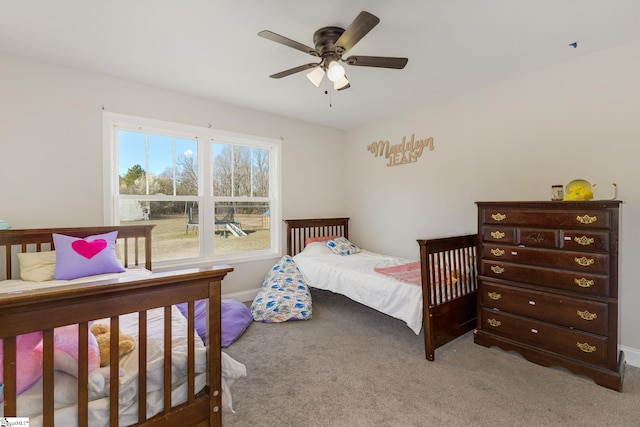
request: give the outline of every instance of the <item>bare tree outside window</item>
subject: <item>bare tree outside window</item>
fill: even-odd
[[[269,170],[273,165],[272,152],[279,156],[280,141],[238,134],[232,135],[205,128],[183,127],[174,123],[161,124],[151,120],[148,129],[135,118],[127,125],[127,116],[108,114],[117,117],[117,122],[110,122],[110,129],[115,130],[113,165],[118,174],[113,196],[118,210],[117,219],[121,224],[149,221],[155,224],[153,232],[153,261],[165,261],[190,263],[198,259],[232,259],[250,256],[271,256],[279,250],[280,221],[275,222],[275,228],[271,227],[271,214],[279,205],[270,193],[270,187],[277,183],[279,171]],[[198,153],[205,153],[209,158],[199,160]]]

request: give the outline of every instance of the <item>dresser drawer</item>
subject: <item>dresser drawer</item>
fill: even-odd
[[[602,335],[606,335],[608,330],[608,304],[577,299],[547,293],[528,290],[484,282],[482,282],[479,296],[481,305],[488,308],[495,308],[501,311],[552,323]]]
[[[609,269],[609,255],[603,254],[562,251],[530,248],[502,245],[482,244],[482,255],[484,259],[489,259],[498,260],[503,262],[516,263],[538,266],[572,270],[582,273],[599,274],[607,274]]]
[[[492,261],[483,259],[480,266],[480,274],[484,276],[555,288],[587,295],[609,296],[609,276],[569,271],[515,264]]]
[[[516,227],[486,226],[488,227],[482,227],[482,241],[492,242],[509,243],[515,243]]]
[[[480,210],[480,221],[484,224],[515,225],[535,227],[541,227],[576,228],[580,229],[585,228],[590,228],[609,229],[611,221],[611,213],[607,210],[587,209],[564,209],[560,210],[546,209],[526,209],[502,208],[497,207],[493,208],[484,208]]]
[[[559,230],[551,229],[537,229],[521,227],[517,229],[516,239],[516,243],[528,247],[553,248],[560,247]]]
[[[560,230],[560,248],[568,250],[598,252],[609,252],[609,233],[605,232],[578,230]]]
[[[555,325],[489,309],[481,309],[479,321],[483,330],[512,340],[571,358],[600,366],[605,366],[607,361],[607,347],[608,341],[607,337],[579,331]]]

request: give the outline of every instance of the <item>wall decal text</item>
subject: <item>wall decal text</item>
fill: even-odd
[[[375,157],[384,156],[388,161],[387,166],[393,166],[406,164],[416,162],[421,156],[425,147],[431,151],[435,150],[433,136],[415,141],[415,134],[412,134],[410,140],[407,141],[406,135],[402,137],[402,142],[394,145],[390,145],[389,141],[384,141],[374,142],[367,146],[367,150],[372,153]]]

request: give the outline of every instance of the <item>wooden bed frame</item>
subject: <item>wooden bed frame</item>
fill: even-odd
[[[54,328],[72,324],[79,324],[78,426],[88,426],[88,357],[87,342],[89,321],[109,317],[111,322],[110,378],[118,378],[118,315],[137,312],[139,316],[139,348],[138,408],[146,408],[147,336],[147,310],[164,306],[165,320],[165,360],[171,356],[171,306],[178,303],[188,302],[188,397],[186,403],[171,407],[171,363],[164,363],[164,411],[146,420],[146,411],[138,411],[138,426],[167,426],[178,425],[201,426],[220,426],[222,421],[221,344],[220,330],[221,282],[227,273],[234,271],[228,265],[207,268],[189,269],[158,273],[140,277],[125,277],[80,284],[46,288],[15,294],[0,293],[0,338],[4,340],[4,417],[19,416],[16,412],[16,336],[30,332],[43,331],[43,426],[54,426],[54,381],[53,334]],[[0,262],[0,281],[20,276],[16,253],[53,250],[52,233],[83,237],[118,230],[118,243],[124,246],[124,267],[143,265],[151,270],[151,234],[153,225],[132,225],[128,226],[7,230],[0,231],[0,257],[4,257],[4,265]],[[208,327],[207,339],[208,386],[199,393],[195,393],[194,300],[207,299],[209,308]],[[118,426],[118,382],[110,382],[110,426]]]
[[[420,259],[423,293],[423,321],[426,359],[432,362],[435,358],[435,349],[471,330],[476,326],[477,312],[477,274],[476,255],[478,240],[477,234],[433,239],[417,239],[420,249]],[[309,238],[336,235],[348,238],[348,218],[317,218],[313,219],[287,219],[287,253],[292,256],[302,251],[305,246],[305,239]],[[459,270],[466,270],[454,284],[445,284],[448,282],[445,271],[437,268],[443,261]],[[441,276],[441,280],[436,280],[437,276]]]

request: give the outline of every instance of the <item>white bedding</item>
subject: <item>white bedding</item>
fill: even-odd
[[[164,308],[148,310],[147,339],[147,418],[163,410],[164,324]],[[185,402],[187,397],[187,320],[174,305],[172,311],[172,406]],[[138,352],[137,348],[120,358],[120,367],[121,371],[119,395],[120,413],[119,417],[120,425],[131,425],[137,423],[137,384]],[[75,377],[60,371],[55,371],[55,425],[73,426],[77,424],[77,381]],[[120,274],[109,274],[67,281],[33,282],[26,282],[19,280],[0,281],[0,293],[21,293],[36,288],[50,287],[110,278],[151,274],[148,270],[132,269]],[[36,384],[19,395],[17,401],[17,416],[30,418],[30,426],[42,426],[42,418],[40,414],[42,406],[42,378]],[[109,426],[109,366],[100,369],[107,383],[102,393],[89,392],[89,426]],[[230,387],[236,379],[246,376],[246,367],[222,352],[222,360],[223,410],[233,411]],[[199,336],[195,333],[195,353],[196,393],[204,387],[207,381],[206,366],[206,348]],[[137,313],[120,316],[120,330],[124,333],[133,336],[137,342],[138,336]],[[95,323],[109,323],[108,319],[100,319]],[[3,405],[0,405],[0,417],[3,417]]]
[[[343,256],[335,254],[322,241],[308,244],[303,251],[293,257],[294,261],[304,276],[309,286],[330,291],[344,295],[353,300],[405,322],[417,336],[422,328],[422,290],[420,286],[400,281],[374,271],[374,267],[387,267],[415,262],[410,260],[378,254],[364,250],[358,253]]]
[[[118,278],[127,277],[147,276],[152,274],[151,271],[140,268],[128,269],[122,273],[110,273],[92,276],[83,277],[71,280],[55,280],[39,282],[33,282],[16,279],[0,281],[0,294],[17,294],[30,291],[36,289],[40,289],[61,286],[85,283]]]

